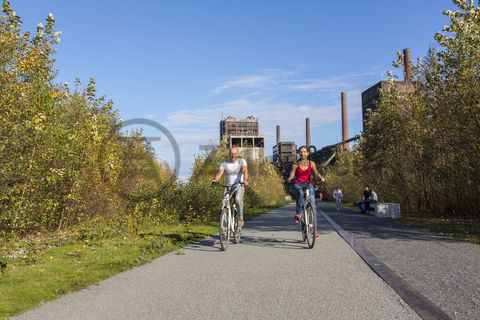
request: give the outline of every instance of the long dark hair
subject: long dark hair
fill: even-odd
[[[306,149],[306,150],[308,154],[306,159],[310,161],[309,155],[309,151],[307,147],[304,145],[303,145],[298,148],[298,153],[299,155],[302,148]],[[301,159],[300,157],[299,159],[295,162],[300,163]]]
[[[298,153],[300,153],[300,151],[303,147],[304,148],[307,150],[308,154],[309,152],[308,148],[304,145],[300,146],[298,149]]]

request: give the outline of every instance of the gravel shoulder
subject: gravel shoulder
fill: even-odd
[[[382,219],[349,210],[336,211],[334,206],[321,203],[321,209],[343,228],[353,236],[355,240],[366,248],[409,284],[452,318],[457,320],[479,319],[480,309],[480,246],[452,238],[408,226],[391,219]]]

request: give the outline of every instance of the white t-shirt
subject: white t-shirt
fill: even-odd
[[[230,160],[223,162],[220,166],[221,169],[223,169],[226,176],[226,185],[230,186],[236,183],[243,182],[243,175],[242,168],[247,165],[246,161],[243,159],[239,159],[234,163]]]
[[[343,193],[341,189],[334,189],[333,194],[333,198],[336,199],[343,199]]]

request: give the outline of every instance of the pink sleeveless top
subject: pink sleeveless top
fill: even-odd
[[[309,181],[311,173],[312,170],[310,161],[309,160],[308,167],[304,170],[298,165],[295,172],[296,182],[294,183],[299,184]]]

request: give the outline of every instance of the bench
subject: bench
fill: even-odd
[[[377,217],[384,217],[399,218],[401,214],[400,205],[399,203],[387,203],[380,202],[376,203],[371,203],[370,206],[371,209],[369,213]]]

